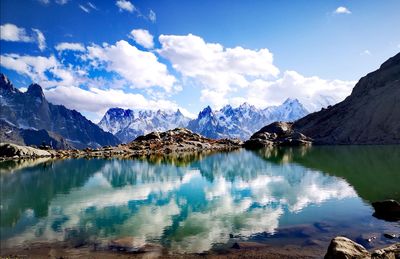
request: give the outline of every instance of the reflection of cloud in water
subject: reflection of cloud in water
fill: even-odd
[[[152,164],[145,161],[127,160],[114,160],[106,162],[101,170],[94,172],[82,187],[69,190],[68,194],[59,195],[51,200],[48,216],[40,219],[36,224],[10,239],[10,243],[21,243],[22,241],[43,239],[52,240],[64,240],[64,234],[62,230],[67,228],[89,230],[94,237],[111,238],[125,236],[133,236],[141,242],[159,240],[166,240],[174,250],[182,252],[200,252],[209,250],[215,243],[227,243],[231,234],[245,238],[261,232],[274,233],[279,224],[280,217],[287,211],[298,213],[311,204],[321,204],[328,199],[339,199],[356,196],[355,192],[344,180],[319,173],[291,163],[276,165],[267,162],[250,152],[243,151],[233,153],[212,155],[182,168],[166,164]],[[60,226],[54,229],[55,222]]]

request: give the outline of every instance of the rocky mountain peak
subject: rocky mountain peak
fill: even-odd
[[[2,73],[0,73],[0,89],[4,89],[10,91],[16,90],[14,89],[16,88],[14,88],[12,83],[11,82],[7,77],[7,76]]]
[[[29,86],[27,91],[26,94],[28,94],[32,96],[37,97],[44,99],[44,94],[42,89],[40,85],[34,83]]]
[[[212,112],[212,110],[210,106],[205,107],[199,114],[199,117],[203,117],[211,114]]]

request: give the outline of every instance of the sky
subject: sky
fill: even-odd
[[[400,51],[400,0],[326,0],[316,1],[300,0],[294,1],[252,0],[201,0],[110,0],[106,1],[54,0],[1,0],[0,5],[0,71],[8,76],[17,88],[24,92],[30,83],[37,83],[42,86],[47,99],[54,104],[61,104],[71,109],[75,109],[97,123],[109,108],[116,107],[135,109],[179,109],[185,114],[192,117],[209,104],[214,110],[229,104],[235,107],[246,102],[261,108],[280,104],[288,98],[296,98],[310,111],[315,111],[344,99],[361,77],[376,69],[386,60]]]

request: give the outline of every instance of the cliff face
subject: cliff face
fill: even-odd
[[[361,78],[354,88],[351,94],[343,101],[329,108],[308,115],[296,121],[293,126],[294,130],[302,133],[307,136],[312,138],[314,143],[319,144],[400,144],[400,52],[398,54],[383,63],[379,69]]]

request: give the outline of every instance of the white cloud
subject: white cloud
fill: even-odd
[[[315,76],[311,77],[306,77],[294,71],[285,71],[282,77],[273,81],[257,80],[253,81],[246,94],[244,100],[259,107],[265,107],[271,105],[276,105],[280,104],[289,97],[292,98],[296,98],[310,111],[316,111],[323,107],[334,104],[342,100],[351,93],[351,91],[355,84],[355,81],[325,80]]]
[[[169,74],[168,70],[165,64],[159,62],[156,55],[150,52],[140,50],[123,40],[122,40],[113,45],[103,44],[103,46],[94,45],[87,47],[88,51],[87,58],[91,61],[93,65],[101,67],[102,65],[108,72],[114,72],[118,74],[129,82],[133,88],[147,88],[157,86],[164,88],[168,92],[173,90],[173,86],[176,81],[175,77]]]
[[[46,40],[44,34],[38,29],[32,29],[36,34],[37,41],[38,43],[38,47],[41,51],[45,50],[46,46]]]
[[[75,43],[63,42],[56,45],[55,48],[57,51],[62,52],[68,50],[74,51],[78,51],[82,52],[85,51],[85,47],[80,43]]]
[[[108,109],[113,107],[142,109],[153,110],[157,109],[168,110],[175,110],[179,108],[177,104],[167,100],[152,100],[146,99],[142,94],[127,93],[122,90],[111,89],[105,90],[93,87],[90,87],[86,90],[76,87],[59,86],[45,91],[45,94],[49,101],[56,104],[61,104],[71,109],[75,109],[79,111],[94,112],[103,115]]]
[[[0,36],[1,40],[19,42],[33,42],[34,40],[32,37],[28,36],[25,29],[23,28],[17,27],[17,26],[13,24],[7,23],[8,24],[1,25],[0,28]]]
[[[116,4],[120,11],[126,10],[124,11],[132,12],[136,9],[133,4],[129,1],[125,0],[117,0],[116,3]]]
[[[41,4],[45,4],[46,5],[50,3],[50,0],[38,0]]]
[[[343,6],[341,6],[337,8],[334,12],[336,14],[351,14],[351,11],[347,8]]]
[[[148,49],[150,49],[154,47],[154,44],[153,37],[147,30],[141,29],[135,29],[130,32],[130,37],[138,44]]]
[[[364,50],[364,51],[360,53],[360,55],[365,56],[370,56],[371,54],[372,53],[368,50]]]
[[[55,3],[60,5],[64,5],[68,3],[70,1],[68,0],[55,0]]]
[[[156,21],[156,13],[152,10],[150,10],[149,13],[148,17],[151,22],[155,23]]]
[[[93,3],[89,2],[87,2],[87,5],[94,10],[98,10],[98,9]]]
[[[162,46],[158,51],[159,54],[170,61],[174,69],[178,71],[185,77],[191,78],[200,84],[202,88],[202,98],[205,99],[212,95],[219,95],[213,99],[219,103],[214,102],[213,105],[218,105],[223,97],[237,88],[246,87],[256,78],[261,78],[265,79],[279,75],[279,69],[273,65],[273,55],[268,49],[252,50],[240,47],[230,48],[224,48],[222,45],[214,43],[206,43],[201,37],[190,34],[185,36],[167,35],[162,35],[158,38]]]
[[[33,82],[37,82],[44,88],[57,86],[58,85],[66,85],[64,86],[76,85],[80,83],[77,79],[75,74],[79,71],[73,71],[62,66],[54,56],[47,57],[41,56],[29,56],[27,55],[23,56],[16,54],[6,54],[0,56],[0,63],[3,67],[8,69],[13,70],[22,75],[28,76]],[[46,74],[50,74],[54,79],[50,79]]]
[[[79,5],[79,8],[85,12],[87,13],[91,13],[90,12],[89,8],[86,7],[82,5]]]

